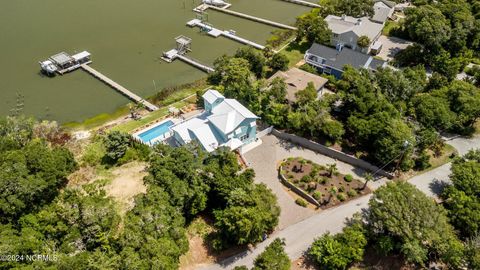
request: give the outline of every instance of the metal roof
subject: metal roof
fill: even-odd
[[[50,57],[51,60],[55,62],[55,63],[59,65],[63,65],[68,63],[75,60],[74,59],[74,58],[70,56],[70,55],[65,52],[61,52],[61,53],[56,54]]]
[[[366,68],[375,69],[386,64],[386,62],[382,60],[376,59],[369,55],[364,54],[347,48],[343,48],[340,52],[333,48],[322,45],[315,43],[313,43],[311,47],[307,51],[307,53],[312,54],[321,58],[325,59],[324,65],[332,67],[338,70],[343,70],[344,65],[350,65],[356,68]]]
[[[329,15],[324,19],[327,23],[330,30],[335,34],[340,34],[348,32],[354,32],[358,37],[363,36],[367,36],[372,41],[377,37],[383,28],[383,24],[374,22],[367,17],[356,18],[349,16],[339,16]]]
[[[215,102],[217,99],[222,98],[222,99],[225,97],[216,90],[210,89],[203,94],[202,98],[207,101],[207,102],[211,104]]]

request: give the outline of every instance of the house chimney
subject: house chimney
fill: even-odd
[[[362,20],[360,19],[362,18],[358,18],[356,23],[354,24],[356,25],[360,25]]]
[[[344,22],[346,19],[346,15],[344,13],[341,18]]]

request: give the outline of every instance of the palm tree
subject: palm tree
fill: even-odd
[[[300,172],[303,172],[303,166],[308,162],[304,159],[301,159],[299,162],[301,166],[300,167]]]
[[[368,172],[364,175],[365,182],[362,188],[360,189],[363,190],[367,187],[368,182],[373,180],[374,178],[372,174]]]
[[[333,175],[333,174],[337,172],[338,171],[337,166],[337,164],[335,163],[331,163],[333,164],[329,164],[327,165],[327,169],[330,179]]]
[[[329,191],[329,197],[326,203],[327,204],[329,204],[331,201],[332,197],[336,195],[337,191],[336,187],[332,187]]]

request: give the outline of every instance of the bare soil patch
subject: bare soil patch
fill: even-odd
[[[286,159],[282,164],[282,173],[287,180],[311,196],[318,201],[323,209],[334,206],[371,192],[369,188],[364,185],[364,183],[357,179],[354,179],[352,175],[345,175],[338,172],[336,164],[320,165],[305,159],[299,157]]]
[[[134,197],[138,194],[146,192],[146,186],[144,185],[143,178],[148,174],[145,170],[147,164],[143,162],[131,162],[116,168],[111,171],[112,176],[112,180],[109,184],[105,186],[106,193],[114,198],[120,205],[120,210],[122,214],[126,213],[129,210],[134,206]]]
[[[238,254],[245,250],[246,247],[235,246],[222,251],[218,252],[213,249],[209,240],[209,236],[215,232],[215,228],[213,226],[213,221],[211,218],[201,215],[190,224],[187,229],[187,235],[189,242],[189,251],[180,257],[180,263],[179,270],[193,270],[205,265],[209,265],[223,260],[236,254]]]

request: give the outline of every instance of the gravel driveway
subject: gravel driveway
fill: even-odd
[[[364,171],[342,162],[306,149],[299,147],[288,142],[279,139],[272,135],[267,135],[262,138],[263,144],[246,153],[245,157],[255,171],[256,175],[255,180],[258,182],[265,183],[276,194],[281,210],[280,221],[278,229],[282,229],[298,222],[316,213],[316,211],[308,208],[304,208],[297,205],[291,195],[288,194],[283,184],[279,181],[277,168],[281,161],[289,157],[302,157],[323,165],[330,164],[336,162],[338,170],[344,174],[351,174],[356,178],[360,178]]]

